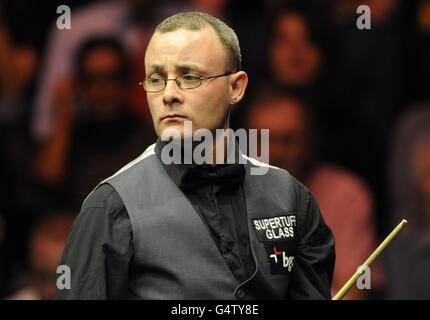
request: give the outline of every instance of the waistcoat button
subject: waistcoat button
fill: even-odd
[[[223,252],[226,253],[227,253],[231,252],[232,248],[231,245],[227,244],[224,244],[223,247]]]
[[[236,292],[236,297],[240,299],[243,299],[245,295],[245,293],[243,289],[238,289]]]

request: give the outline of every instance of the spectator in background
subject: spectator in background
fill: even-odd
[[[145,73],[142,62],[147,44],[155,26],[154,21],[158,21],[164,17],[181,10],[183,5],[175,2],[147,0],[119,0],[115,1],[96,1],[78,9],[71,6],[71,30],[59,30],[54,22],[48,35],[47,48],[42,61],[42,72],[40,76],[36,94],[32,133],[38,141],[44,141],[50,134],[53,129],[54,107],[55,92],[57,83],[71,77],[73,73],[73,58],[83,43],[94,37],[112,37],[120,41],[133,61],[134,82],[142,81]],[[147,114],[150,122],[149,112],[147,112],[145,95],[138,88],[131,92],[129,99],[130,106],[144,118]]]
[[[35,174],[46,184],[51,185],[52,189],[58,192],[57,199],[61,201],[61,206],[65,205],[77,211],[85,197],[99,181],[115,172],[120,167],[141,153],[153,138],[152,128],[148,128],[135,117],[127,103],[127,97],[130,86],[130,67],[129,60],[122,47],[116,40],[108,38],[97,38],[90,40],[82,46],[78,52],[75,67],[75,79],[60,83],[56,91],[56,116],[54,130],[46,143],[41,149],[35,161]],[[76,119],[75,110],[84,110],[80,119]],[[79,109],[75,104],[82,104]]]
[[[387,208],[384,182],[386,179],[384,166],[387,155],[387,142],[388,134],[391,130],[391,124],[405,101],[405,89],[414,78],[405,76],[405,56],[410,50],[409,45],[410,39],[406,37],[407,31],[402,4],[410,3],[409,1],[389,0],[368,0],[364,1],[352,0],[339,0],[334,3],[331,19],[333,23],[332,34],[336,35],[329,53],[335,61],[330,70],[330,85],[331,99],[324,109],[330,142],[327,150],[330,157],[361,175],[372,188],[375,194],[375,204],[378,214],[378,224],[382,235],[391,230],[391,226],[385,225]],[[371,30],[359,30],[356,23],[360,15],[355,12],[360,4],[369,6],[371,13]]]
[[[430,299],[430,279],[427,274],[430,269],[430,135],[430,109],[428,104],[414,108],[403,114],[398,123],[394,133],[392,143],[389,186],[391,187],[391,195],[390,199],[392,214],[390,224],[394,225],[404,218],[408,219],[408,225],[389,246],[384,256],[387,272],[387,299]]]
[[[316,100],[321,99],[319,81],[322,73],[323,61],[323,56],[319,41],[319,36],[310,20],[308,16],[308,12],[304,6],[292,4],[292,5],[282,7],[272,16],[267,40],[265,62],[260,73],[256,87],[254,89],[254,95],[257,97],[268,90],[275,89],[282,91],[291,93],[313,103]],[[252,96],[250,103],[255,99]]]
[[[17,185],[25,184],[25,174],[28,173],[27,169],[33,146],[29,133],[29,121],[31,114],[30,102],[32,90],[31,90],[38,62],[36,50],[29,44],[25,42],[20,42],[16,40],[12,31],[4,24],[0,23],[0,136],[2,171],[1,177],[12,184],[3,184],[1,188],[3,194],[7,194],[6,200],[16,201],[20,198],[13,196]],[[7,203],[2,203],[3,208]]]
[[[429,57],[430,53],[430,0],[416,0],[416,6],[410,6],[413,11],[411,15],[414,20],[409,21],[408,26],[410,30],[408,34],[408,46],[409,50],[407,52],[408,70],[408,88],[413,94],[412,96],[418,101],[425,99],[429,99],[430,85],[429,77],[430,73],[430,61]]]
[[[29,113],[28,103],[31,81],[34,77],[37,65],[37,55],[36,51],[31,45],[24,43],[17,43],[13,37],[8,27],[4,24],[0,24],[0,114],[0,120],[2,125],[9,124],[16,124],[26,120]]]
[[[388,177],[389,195],[390,211],[393,212],[389,221],[392,224],[405,217],[408,221],[408,229],[411,229],[413,225],[419,224],[422,210],[421,199],[417,191],[416,184],[411,173],[411,157],[420,142],[425,140],[430,134],[430,109],[428,104],[421,104],[412,107],[401,115],[391,135],[390,148],[390,161],[388,164]]]
[[[268,61],[269,63],[268,70],[271,74],[275,83],[282,87],[287,88],[291,90],[309,87],[313,85],[320,70],[321,62],[321,54],[319,49],[312,38],[305,16],[298,11],[291,10],[279,13],[274,22],[274,28],[271,34],[268,49]]]
[[[268,92],[266,96],[261,96],[252,107],[249,117],[248,128],[270,129],[270,163],[281,168],[285,169],[307,186],[319,203],[323,217],[335,236],[336,242],[336,261],[331,295],[335,295],[376,247],[376,232],[374,222],[372,193],[360,178],[347,170],[326,163],[320,162],[318,157],[319,137],[313,116],[301,100],[285,94],[273,92]],[[376,262],[372,267],[372,289],[381,288],[381,270]],[[367,297],[366,292],[353,287],[345,299],[363,299]]]
[[[317,99],[319,81],[322,74],[323,64],[324,58],[321,44],[322,40],[321,30],[322,25],[318,31],[313,23],[317,21],[311,19],[311,13],[302,5],[292,5],[280,9],[273,17],[269,34],[267,47],[266,64],[263,71],[270,81],[262,83],[264,89],[265,85],[279,88],[303,97],[309,96]]]
[[[32,111],[31,103],[34,81],[38,65],[38,55],[36,49],[29,39],[20,34],[10,26],[9,22],[2,18],[0,9],[0,150],[0,178],[2,182],[0,188],[1,199],[0,212],[0,239],[0,295],[5,287],[15,264],[21,264],[25,259],[24,249],[26,244],[26,234],[33,218],[39,213],[40,191],[32,185],[31,170],[31,161],[36,148],[31,138],[29,126]]]
[[[29,239],[29,261],[30,269],[25,276],[17,275],[10,289],[14,291],[6,298],[10,300],[50,300],[54,299],[56,287],[57,275],[57,270],[63,249],[66,243],[67,234],[75,216],[70,214],[57,212],[57,213],[41,218],[36,221]]]

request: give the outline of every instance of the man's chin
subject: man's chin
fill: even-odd
[[[184,140],[182,139],[192,138],[193,133],[191,132],[184,133],[184,129],[183,125],[172,125],[161,129],[161,132],[160,137],[164,140],[168,140],[179,139]]]

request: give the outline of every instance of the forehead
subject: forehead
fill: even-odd
[[[113,48],[107,47],[98,47],[89,51],[85,56],[83,62],[83,67],[87,69],[103,70],[108,67],[117,66],[120,62],[120,58],[118,53]]]
[[[187,65],[194,66],[203,70],[218,70],[226,65],[227,54],[225,49],[214,30],[208,26],[200,30],[192,30],[180,29],[165,33],[155,32],[148,45],[145,57],[145,68],[150,71],[156,66],[166,69],[183,65]]]
[[[278,35],[285,36],[289,36],[294,35],[298,37],[307,37],[307,29],[306,24],[303,18],[299,15],[295,13],[284,13],[278,20],[276,23],[276,31]]]
[[[256,105],[251,117],[251,126],[258,128],[269,128],[274,133],[283,133],[293,131],[300,131],[304,129],[305,121],[305,115],[300,103],[292,99],[286,98],[287,99],[274,100],[265,102],[261,102],[257,105]]]

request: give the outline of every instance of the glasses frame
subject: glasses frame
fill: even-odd
[[[184,75],[179,76],[176,78],[168,79],[160,78],[164,80],[164,85],[162,89],[155,91],[149,91],[145,89],[144,85],[145,81],[149,80],[150,79],[145,79],[145,80],[138,83],[138,85],[142,87],[146,92],[154,93],[163,91],[166,87],[167,85],[167,81],[175,81],[178,87],[182,90],[192,90],[197,88],[201,86],[201,85],[204,79],[205,80],[226,76],[233,74],[233,72],[229,72],[219,75],[204,77],[200,77],[197,79],[201,81],[200,82],[196,87],[190,88],[185,88],[181,87],[181,83],[179,79],[180,78],[184,76]]]

